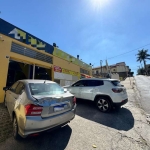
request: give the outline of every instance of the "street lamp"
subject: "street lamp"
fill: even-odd
[[[101,59],[100,61],[101,71],[101,76],[102,74],[102,65],[103,61]]]

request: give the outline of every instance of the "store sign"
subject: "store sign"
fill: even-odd
[[[62,72],[62,68],[58,66],[54,66],[54,71],[56,72],[60,72],[61,73]]]
[[[4,34],[5,35],[15,39],[19,41],[28,45],[30,45],[35,48],[39,50],[43,50],[48,53],[53,54],[54,48],[53,46],[47,43],[32,35],[26,32],[11,24],[2,19],[0,19],[0,33]]]
[[[80,77],[83,78],[91,78],[91,76],[83,74],[82,73]]]
[[[65,69],[62,68],[62,73],[69,74],[75,76],[79,76],[81,75],[77,72],[72,71]]]

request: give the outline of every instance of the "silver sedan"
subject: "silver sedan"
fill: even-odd
[[[24,138],[28,136],[29,135],[37,134],[40,132],[59,126],[66,124],[72,120],[75,116],[76,104],[76,98],[70,93],[66,91],[56,83],[51,81],[43,80],[20,80],[15,83],[9,88],[2,88],[6,91],[4,101],[5,105],[8,109],[8,111],[13,122],[13,135],[15,139],[19,139],[21,137],[20,136]]]

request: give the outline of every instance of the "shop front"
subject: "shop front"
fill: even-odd
[[[80,75],[78,72],[73,71],[63,68],[62,68],[58,66],[54,66],[54,81],[61,85],[62,86],[70,85],[77,81],[78,79],[79,81]]]

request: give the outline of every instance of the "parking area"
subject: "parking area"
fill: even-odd
[[[148,124],[146,124],[145,115],[141,113],[141,111],[135,103],[135,94],[132,88],[130,86],[127,90],[129,98],[129,102],[125,105],[118,111],[114,110],[109,113],[102,113],[96,109],[95,105],[91,102],[77,100],[77,110],[75,119],[70,123],[64,127],[60,129],[49,132],[46,132],[38,136],[34,137],[30,137],[19,141],[15,141],[12,136],[5,139],[0,145],[0,150],[15,150],[19,149],[24,150],[28,149],[29,150],[65,150],[63,149],[70,150],[89,150],[93,149],[104,150],[110,150],[130,149],[134,150],[135,149],[139,149],[148,150],[150,141],[149,137],[150,133],[149,134],[150,129]],[[11,126],[7,126],[6,130],[9,130],[11,135],[12,130],[9,129],[12,127]]]

